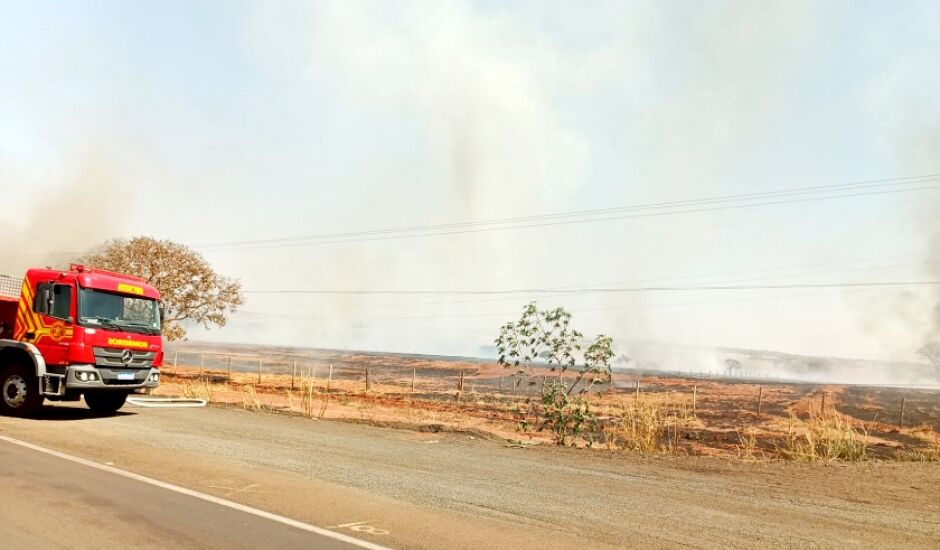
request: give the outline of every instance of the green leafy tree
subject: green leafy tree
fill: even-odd
[[[244,302],[239,281],[217,274],[212,267],[197,251],[178,243],[146,237],[135,237],[129,240],[112,240],[78,262],[91,266],[140,277],[159,290],[164,305],[163,334],[167,340],[185,339],[186,331],[182,323],[192,323],[206,326],[225,326],[228,316]]]
[[[596,428],[596,418],[584,396],[594,386],[611,380],[612,338],[602,335],[597,336],[586,348],[582,333],[571,327],[571,314],[561,308],[539,310],[536,302],[525,305],[520,320],[503,325],[495,342],[499,353],[499,364],[508,369],[515,369],[514,377],[518,380],[525,379],[534,384],[540,381],[543,389],[540,400],[532,412],[537,417],[537,430],[551,430],[558,444],[564,445],[588,429],[592,431]],[[524,417],[520,424],[523,429],[529,429],[528,417]],[[575,376],[566,378],[565,373],[573,371]],[[552,373],[557,373],[557,379],[548,380]]]

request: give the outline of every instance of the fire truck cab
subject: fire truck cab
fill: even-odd
[[[140,278],[74,264],[68,270],[30,269],[22,280],[0,275],[0,414],[23,416],[36,412],[45,399],[75,401],[83,397],[90,409],[111,414],[121,408],[130,393],[145,392],[158,386],[163,356],[161,330],[161,306],[159,292]]]

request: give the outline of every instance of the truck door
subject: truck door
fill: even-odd
[[[74,331],[75,309],[74,286],[67,283],[48,282],[37,284],[32,309],[32,326],[27,329],[23,339],[36,345],[47,364],[65,364]]]

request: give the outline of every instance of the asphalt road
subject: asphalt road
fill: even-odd
[[[0,418],[0,434],[182,486],[393,548],[675,548],[828,547],[937,548],[940,534],[940,464],[871,462],[834,466],[786,462],[753,463],[697,457],[643,457],[627,454],[552,448],[515,448],[500,441],[484,441],[466,434],[424,433],[215,407],[203,409],[144,409],[129,407],[120,415],[100,419],[79,406],[48,407],[39,419]],[[90,472],[2,445],[0,463],[0,546],[57,547],[64,541],[75,547],[134,546],[291,548],[296,535],[286,525],[271,524],[148,487],[125,487],[129,482],[102,471]]]
[[[357,544],[305,530],[245,511],[116,473],[113,469],[84,464],[5,441],[0,442],[0,549],[63,548],[209,548],[252,549],[256,548],[345,550],[360,548]]]

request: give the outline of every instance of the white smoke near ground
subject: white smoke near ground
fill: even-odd
[[[871,86],[867,101],[867,108],[874,127],[881,131],[895,153],[898,164],[911,173],[940,174],[940,110],[931,91],[940,81],[935,72],[923,72],[923,67],[931,65],[936,58],[937,50],[912,48],[897,60],[891,71]],[[928,359],[921,352],[925,346],[940,345],[940,285],[879,294],[859,304],[860,322],[865,333],[880,343],[886,357],[909,362],[927,363]],[[923,267],[914,275],[926,281],[940,281],[940,200],[925,200],[911,207],[908,215],[920,239],[924,260]],[[903,378],[912,370],[921,373],[920,383],[940,383],[940,369],[910,367],[894,375]],[[940,12],[936,6],[923,6],[928,15],[924,20],[935,21]]]
[[[759,382],[838,383],[868,385],[885,385],[914,386],[935,384],[932,367],[917,362],[894,360],[872,360],[791,354],[779,351],[678,345],[674,343],[633,342],[620,345],[625,352],[615,364],[615,372],[626,374],[649,374],[686,376],[702,378]]]
[[[852,310],[861,334],[876,344],[882,361],[863,363],[855,362],[855,374],[846,380],[853,381],[862,379],[883,384],[939,384],[938,372],[923,353],[925,346],[940,345],[940,284],[898,290],[888,289],[856,296],[846,297],[846,302]],[[921,228],[924,260],[921,268],[914,270],[911,280],[940,281],[940,206],[929,201],[912,208],[909,214],[916,225]],[[934,158],[940,158],[940,147],[937,147]]]
[[[911,163],[918,167],[931,168],[940,171],[940,112],[934,112],[931,121],[933,125],[905,143]],[[927,238],[926,254],[933,260],[940,259],[940,202],[934,201],[923,205],[918,213],[920,224]],[[940,345],[940,285],[931,288],[929,303],[930,308],[928,320],[923,324],[926,328],[922,337],[922,345]],[[940,263],[935,261],[928,264],[925,275],[931,280],[940,281]]]
[[[921,360],[935,361],[933,375],[936,383],[940,384],[940,353],[936,350],[940,350],[940,284],[931,288],[927,304],[929,308],[926,321],[922,323],[922,335],[920,339],[918,351]],[[927,254],[936,260],[940,257],[940,204],[935,203],[924,206],[926,211],[923,216],[923,225],[928,236],[928,243]],[[925,153],[931,155],[933,159],[940,159],[940,124],[937,129],[926,141]],[[926,272],[926,277],[934,281],[940,281],[940,263],[932,262]],[[927,349],[933,349],[932,353],[928,353]]]
[[[905,162],[917,169],[940,172],[940,110],[936,106],[936,102],[928,100],[918,104],[921,108],[912,113],[917,119],[909,119],[910,124],[907,136],[900,141],[901,155]],[[940,215],[940,200],[923,203],[915,213],[918,225],[922,230],[926,244],[925,255],[932,261],[926,264],[924,272],[925,279],[936,281],[940,281]],[[915,317],[918,323],[916,329],[918,336],[917,346],[920,351],[929,346],[940,346],[940,285],[928,288],[920,315]],[[934,382],[940,383],[940,365],[937,366]],[[927,357],[921,352],[920,361],[926,361]]]

